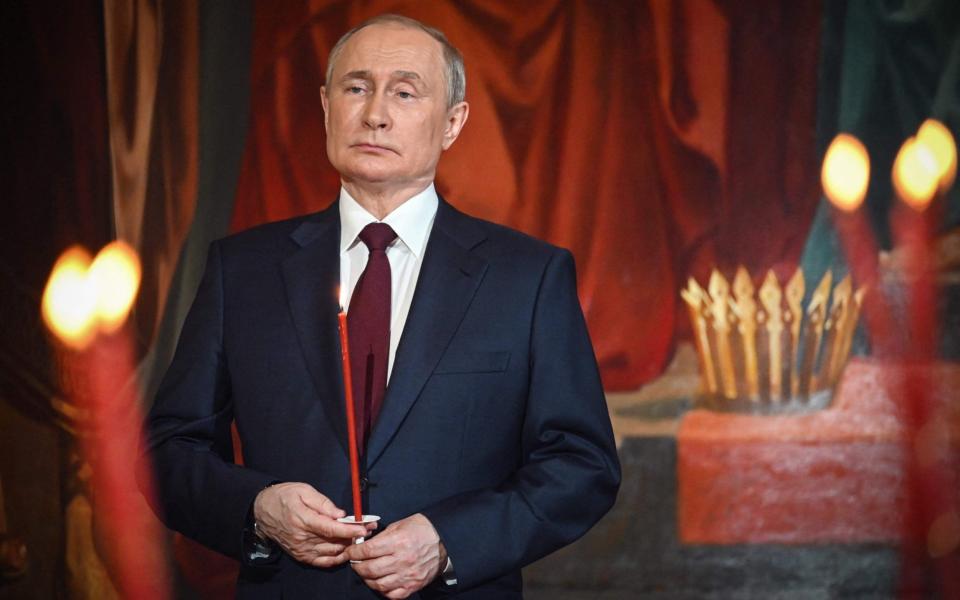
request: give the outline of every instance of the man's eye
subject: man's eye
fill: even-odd
[[[402,99],[410,99],[414,98],[413,94],[410,92],[401,90],[396,92],[396,96]]]
[[[359,86],[349,86],[346,91],[350,94],[359,94],[364,92],[363,88]]]

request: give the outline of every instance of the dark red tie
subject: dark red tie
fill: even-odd
[[[369,250],[368,263],[357,283],[351,298],[347,317],[348,323],[350,358],[360,454],[365,452],[369,434],[382,405],[386,388],[390,338],[391,296],[391,271],[385,248],[398,236],[389,225],[382,223],[371,223],[360,232],[359,237]]]

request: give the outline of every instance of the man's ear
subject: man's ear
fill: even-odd
[[[322,106],[324,114],[324,121],[325,131],[328,131],[328,123],[329,107],[329,103],[327,95],[327,90],[326,86],[321,86],[320,93]]]
[[[446,120],[446,126],[444,131],[442,149],[447,150],[452,145],[459,135],[467,120],[469,115],[469,106],[467,102],[462,102],[448,109]]]

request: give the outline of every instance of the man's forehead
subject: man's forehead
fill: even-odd
[[[392,72],[421,77],[428,75],[424,71],[430,69],[442,69],[442,48],[439,42],[424,31],[399,24],[388,23],[371,25],[356,32],[346,43],[341,59],[343,64],[337,64],[337,70],[343,72],[362,72],[370,73],[384,67],[390,68]]]

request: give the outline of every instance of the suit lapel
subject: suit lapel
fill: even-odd
[[[337,292],[339,284],[339,242],[340,234],[338,205],[335,203],[314,219],[303,223],[291,233],[291,237],[301,248],[282,262],[282,272],[290,309],[301,348],[314,385],[332,427],[346,453],[347,441],[339,351],[337,318],[338,306]]]
[[[484,239],[483,233],[472,221],[441,200],[422,264],[410,310],[396,354],[391,377],[382,408],[369,440],[366,461],[369,468],[376,462],[402,423],[457,329],[478,288],[487,268],[487,262],[469,251]]]

